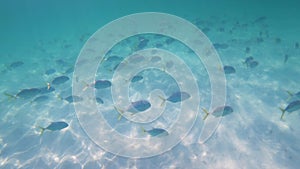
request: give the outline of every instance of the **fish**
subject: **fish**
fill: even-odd
[[[8,67],[8,69],[14,69],[23,65],[25,63],[21,61],[15,61],[17,62],[12,62]]]
[[[170,37],[165,40],[165,41],[167,45],[169,45],[174,42],[175,42],[175,39],[174,38],[170,38]]]
[[[266,16],[263,16],[259,17],[252,22],[254,23],[259,23],[263,22],[268,18]]]
[[[295,44],[295,49],[299,49],[299,43],[297,41]]]
[[[131,103],[126,110],[128,112],[132,113],[131,115],[141,112],[145,111],[151,107],[151,103],[149,101],[145,100],[138,100],[140,101],[131,102]],[[119,114],[118,120],[120,120],[124,113],[125,113],[124,110],[122,110],[118,108],[115,106],[114,105],[115,110],[120,113]]]
[[[139,40],[139,44],[137,45],[135,50],[140,50],[146,47],[149,41],[149,40],[144,38],[140,38]]]
[[[293,93],[289,91],[286,91],[289,95],[290,96],[288,100],[293,97],[296,96],[294,97],[300,98],[300,91],[296,93]]]
[[[151,62],[155,62],[153,63],[161,61],[161,57],[157,56],[153,56],[151,59]]]
[[[84,99],[78,96],[72,95],[73,96],[69,96],[63,99],[69,102],[69,103],[78,102],[82,101]]]
[[[253,68],[257,67],[259,63],[256,61],[251,61],[248,65],[248,67]]]
[[[57,85],[63,84],[64,83],[69,80],[69,77],[62,75],[64,76],[59,76],[53,79],[52,84]]]
[[[96,102],[100,104],[103,104],[104,102],[101,98],[97,97],[96,98]]]
[[[258,66],[259,63],[258,62],[254,60],[254,58],[250,56],[251,57],[247,57],[243,63],[246,64],[247,67],[254,68],[257,66]]]
[[[111,87],[112,83],[108,80],[97,80],[94,85],[95,88],[98,89],[104,89],[110,87]]]
[[[284,56],[284,62],[285,64],[288,60],[289,56],[290,55],[286,54]]]
[[[112,56],[110,56],[106,58],[105,59],[104,57],[100,63],[104,62],[102,61],[113,62],[119,62],[123,60],[120,56],[114,55]]]
[[[233,108],[229,106],[222,106],[215,108],[211,113],[209,112],[204,108],[202,108],[202,109],[205,114],[205,117],[204,115],[203,120],[204,120],[209,116],[207,115],[211,114],[216,117],[226,116],[227,115],[232,113],[233,112]]]
[[[288,104],[289,105],[285,108],[284,109],[280,107],[279,109],[282,111],[282,114],[280,119],[283,119],[285,112],[289,112],[290,113],[296,111],[300,109],[300,100],[295,100],[297,101],[294,101]]]
[[[150,130],[146,130],[143,128],[142,127],[143,132],[148,134],[153,137],[158,137],[165,136],[169,135],[168,131],[164,129],[160,128],[153,128]]]
[[[255,60],[254,59],[251,55],[250,57],[247,57],[243,63],[247,65],[251,62]]]
[[[41,91],[40,89],[36,88],[32,88],[28,89],[23,89],[19,92],[16,94],[17,99],[18,97],[20,98],[27,99],[32,98],[39,94]]]
[[[54,69],[49,69],[45,71],[46,76],[47,75],[50,75],[56,72],[56,70]]]
[[[52,123],[45,128],[39,126],[37,127],[41,129],[40,135],[41,135],[43,134],[45,130],[54,131],[62,130],[63,129],[69,126],[66,122],[60,121],[56,122],[50,122]]]
[[[132,76],[134,77],[131,79],[132,84],[133,83],[137,82],[143,79],[143,76],[137,75],[136,76]]]
[[[231,66],[224,66],[223,69],[225,74],[232,74],[236,72],[235,68]]]
[[[131,104],[127,110],[129,112],[136,113],[144,111],[150,108],[151,107],[151,103],[149,101],[145,100],[138,100],[140,101],[131,102]]]
[[[167,98],[166,99],[160,96],[159,96],[163,101],[161,105],[162,105],[166,102],[164,101],[169,101],[173,103],[175,103],[183,101],[189,99],[191,97],[190,94],[186,93],[188,92],[183,92],[177,91],[179,92],[175,92],[172,94]]]
[[[213,46],[217,49],[226,49],[230,46],[228,44],[222,43],[214,43]]]

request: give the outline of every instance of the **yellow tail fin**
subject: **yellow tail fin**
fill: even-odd
[[[17,99],[17,97],[11,94],[5,92],[4,95],[8,97],[9,101],[11,99]]]
[[[285,113],[286,112],[283,108],[279,107],[279,108],[282,112],[281,118],[280,119],[282,120]]]
[[[40,137],[44,132],[45,130],[46,129],[40,126],[37,126],[40,130]]]
[[[208,118],[209,112],[204,108],[202,108],[202,109],[205,114],[205,117],[204,115],[203,120],[206,120],[207,116]]]
[[[161,96],[157,96],[161,99],[162,99],[161,107],[165,102],[167,100]]]
[[[119,113],[118,120],[122,120],[121,119],[123,115],[124,111],[123,111],[119,109],[115,106],[114,105],[114,109]]]

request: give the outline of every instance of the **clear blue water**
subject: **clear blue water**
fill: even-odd
[[[300,4],[296,0],[282,1],[273,1],[269,0],[255,1],[214,0],[210,1],[198,0],[184,1],[158,0],[142,2],[137,0],[125,1],[49,1],[15,1],[1,0],[0,5],[0,119],[0,168],[173,168],[299,168],[300,110],[285,114],[282,120],[280,107],[285,108],[289,103],[300,99],[297,95],[291,96],[286,92],[299,93],[300,55],[300,15],[298,11]],[[223,65],[235,67],[235,73],[226,74],[226,105],[232,106],[233,112],[223,117],[221,122],[211,137],[203,143],[200,138],[202,125],[218,118],[210,115],[203,121],[205,114],[202,110],[203,107],[211,112],[212,88],[206,65],[183,43],[163,36],[145,34],[131,37],[117,44],[111,49],[93,77],[97,80],[104,79],[114,82],[110,88],[92,90],[94,85],[83,81],[73,74],[80,52],[90,37],[103,26],[121,17],[140,12],[160,12],[172,14],[185,19],[200,28],[215,46],[222,65],[214,65],[217,71],[222,71]],[[144,78],[133,83],[125,76],[115,75],[117,65],[138,49],[138,44],[145,39],[149,40],[143,49],[157,47],[179,56],[196,78],[200,96],[199,113],[192,128],[180,142],[166,152],[145,158],[133,158],[117,155],[100,146],[82,126],[74,105],[80,104],[82,100],[73,98],[73,104],[65,98],[72,95],[72,84],[79,82],[83,87],[82,93],[91,90],[103,101],[89,110],[100,110],[107,123],[120,133],[128,138],[142,138],[146,142],[153,137],[147,132],[154,128],[166,129],[171,136],[176,122],[187,122],[180,115],[180,104],[162,101],[180,88],[176,79],[166,72],[172,70],[183,79],[187,77],[175,59],[164,62],[159,58],[152,58],[151,63],[164,63],[163,69],[146,69],[137,73]],[[150,123],[134,123],[119,114],[131,106],[129,105],[118,111],[113,107],[122,102],[112,96],[112,92],[119,89],[118,84],[129,86],[128,94],[130,101],[149,100],[156,111],[165,108],[163,114]],[[19,92],[23,89],[40,88],[47,88],[47,82],[56,90],[52,92],[35,94],[30,93],[27,98],[22,98]],[[39,126],[46,127],[52,122],[63,121],[68,123],[68,127],[58,131],[45,131],[41,136]],[[55,85],[51,84],[52,80],[60,75],[71,78],[62,84]],[[94,134],[111,134],[101,132],[101,125],[91,124],[87,125]],[[245,59],[251,56],[258,62],[258,66],[251,66],[244,63]],[[142,149],[125,143],[118,148],[131,146],[133,154]],[[136,63],[124,61],[124,65],[138,66],[140,62],[136,59]],[[191,97],[181,103],[188,103],[196,97],[191,92]],[[127,96],[121,91],[115,95],[121,99]],[[150,93],[156,89],[160,90],[158,94]],[[137,116],[124,113],[127,118]],[[111,135],[115,142],[121,141]],[[186,80],[187,87],[193,84]],[[109,60],[114,55],[120,57]],[[160,136],[161,141],[167,136]],[[115,146],[114,142],[106,144]]]

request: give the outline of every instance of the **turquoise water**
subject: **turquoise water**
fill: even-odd
[[[284,2],[267,0],[259,1],[223,1],[219,0],[205,1],[136,1],[90,1],[86,2],[76,1],[4,1],[0,1],[0,61],[0,109],[0,168],[297,168],[299,164],[300,141],[299,113],[297,109],[291,113],[286,112],[282,120],[280,107],[285,108],[288,104],[300,99],[297,95],[290,96],[287,91],[295,94],[300,91],[299,85],[300,23],[299,2],[292,0]],[[180,57],[194,75],[199,89],[199,113],[192,128],[180,142],[166,152],[145,158],[130,158],[115,154],[100,146],[82,126],[74,106],[86,101],[73,98],[74,103],[67,99],[74,91],[73,85],[78,82],[85,87],[82,93],[92,89],[98,99],[97,105],[90,110],[100,110],[107,123],[116,131],[129,138],[144,138],[146,143],[152,137],[149,131],[153,128],[164,128],[171,136],[174,122],[184,122],[180,115],[180,104],[164,100],[180,89],[179,85],[167,70],[172,70],[184,80],[186,76],[175,60],[166,62],[162,69],[146,69],[138,73],[143,79],[133,82],[127,77],[120,84],[129,84],[128,94],[130,101],[149,100],[152,108],[160,109],[165,108],[162,115],[150,123],[134,123],[119,115],[125,110],[116,111],[114,107],[119,101],[113,98],[112,91],[120,89],[113,79],[124,78],[113,74],[118,70],[116,66],[134,52],[143,49],[155,47],[166,50]],[[209,114],[205,121],[202,107],[211,112],[212,88],[206,65],[183,43],[162,35],[152,35],[146,34],[133,36],[115,45],[106,55],[94,76],[96,81],[102,79],[111,81],[113,85],[103,89],[94,89],[93,85],[76,77],[76,65],[80,64],[78,57],[88,39],[101,27],[121,17],[139,12],[160,12],[172,14],[185,19],[200,28],[215,47],[222,65],[215,65],[217,72],[221,72],[224,65],[234,67],[235,73],[226,74],[226,103],[234,111],[225,115],[212,136],[203,143],[200,138],[201,129],[205,123],[218,118]],[[46,127],[52,122],[65,121],[69,126],[58,131],[46,131],[41,135],[39,126]],[[39,88],[38,95],[31,91],[25,98],[19,92],[24,89]],[[60,84],[53,84],[54,78],[65,76],[70,79]],[[102,132],[101,126],[89,124],[90,130]],[[152,58],[151,63],[164,63],[162,57]],[[251,55],[259,65],[250,65],[254,62],[244,63]],[[155,89],[160,89],[159,97],[148,94]],[[188,93],[192,96],[181,103],[187,103],[196,98],[194,93]],[[142,47],[137,46],[145,39],[150,40]],[[132,147],[132,153],[141,150],[137,147]],[[47,83],[56,90],[49,92]],[[121,99],[127,95],[116,92]],[[137,58],[132,65],[138,66]],[[125,61],[123,65],[131,65]],[[165,135],[158,138],[164,140]],[[136,116],[129,113],[128,117]],[[144,56],[143,60],[150,59]]]

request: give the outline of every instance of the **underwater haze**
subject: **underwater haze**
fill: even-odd
[[[281,0],[155,0],[149,1],[127,0],[89,0],[85,1],[73,0],[58,0],[46,1],[28,0],[24,1],[10,0],[0,0],[0,162],[0,169],[21,168],[93,169],[98,168],[112,169],[189,168],[195,169],[202,168],[281,168],[299,168],[300,162],[300,20],[300,0]]]

